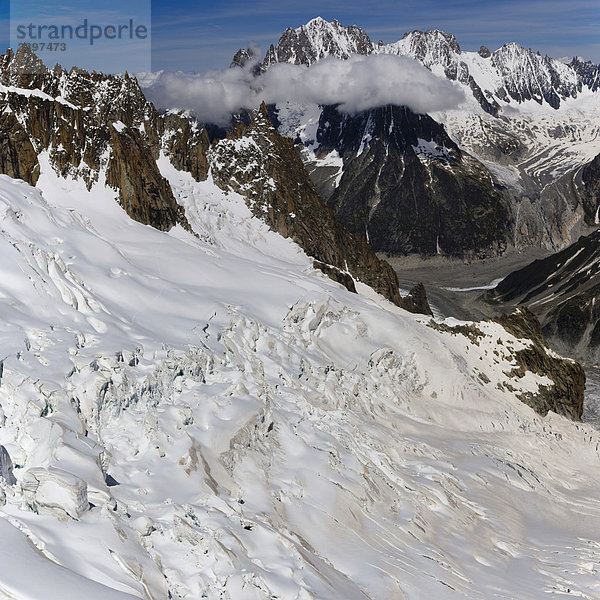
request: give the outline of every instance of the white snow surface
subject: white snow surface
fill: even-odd
[[[497,324],[483,323],[477,344],[458,333],[436,331],[423,319],[394,307],[359,283],[360,295],[351,294],[319,273],[300,249],[251,216],[242,197],[177,171],[163,157],[159,162],[198,237],[178,227],[167,234],[129,220],[101,179],[88,193],[82,183],[58,178],[43,159],[38,189],[0,175],[0,307],[0,351],[5,363],[0,386],[0,441],[12,459],[16,484],[1,483],[7,502],[0,509],[0,598],[26,600],[81,598],[92,600],[143,598],[324,600],[393,599],[600,597],[600,484],[599,435],[595,429],[551,414],[542,419],[514,396],[550,382],[544,377],[509,378],[516,351],[528,343],[511,337]]]

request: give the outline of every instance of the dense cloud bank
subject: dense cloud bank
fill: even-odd
[[[352,114],[380,106],[391,104],[407,106],[416,112],[423,113],[457,107],[464,98],[462,91],[449,81],[437,77],[416,61],[406,57],[386,55],[356,55],[347,60],[327,58],[308,67],[288,64],[275,64],[265,73],[255,76],[252,72],[252,65],[201,74],[172,73],[164,72],[151,79],[140,79],[146,94],[158,107],[166,109],[174,108],[190,110],[200,121],[227,124],[232,113],[258,107],[261,101],[272,103],[295,101],[303,104],[338,105],[342,112]]]

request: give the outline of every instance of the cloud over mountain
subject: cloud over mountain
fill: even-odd
[[[287,64],[275,64],[265,73],[255,76],[252,71],[253,65],[201,74],[173,73],[163,72],[152,80],[141,81],[147,95],[158,107],[187,109],[193,112],[201,122],[228,123],[231,114],[244,109],[256,108],[261,102],[278,103],[289,100],[309,104],[338,104],[340,111],[351,114],[389,104],[404,105],[416,112],[422,113],[456,107],[464,98],[464,93],[452,83],[437,77],[416,61],[402,56],[380,55],[355,55],[346,61],[328,57],[309,67]]]

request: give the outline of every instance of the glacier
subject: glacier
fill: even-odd
[[[528,345],[491,321],[470,326],[449,318],[438,328],[432,320],[403,311],[358,282],[354,295],[319,272],[299,246],[273,232],[251,214],[242,195],[220,190],[210,179],[199,183],[161,157],[159,166],[185,211],[193,232],[176,225],[168,234],[129,219],[101,177],[88,192],[83,182],[57,176],[44,153],[37,187],[0,175],[0,278],[2,379],[0,385],[0,443],[11,460],[2,470],[0,598],[47,600],[86,596],[89,600],[130,598],[295,599],[543,598],[559,594],[591,599],[600,596],[598,565],[600,557],[600,432],[554,414],[539,416],[517,398],[518,393],[534,393],[550,380],[530,372],[521,378],[510,377],[516,352]],[[476,326],[474,338],[458,333]]]

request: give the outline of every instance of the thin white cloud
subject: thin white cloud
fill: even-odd
[[[320,61],[309,67],[286,64],[275,64],[263,75],[253,76],[251,66],[209,72],[204,74],[162,73],[145,89],[146,95],[161,109],[175,108],[191,110],[200,121],[227,124],[232,113],[258,107],[262,101],[274,104],[290,100],[305,104],[338,105],[341,111],[350,114],[390,104],[407,106],[415,112],[424,113],[456,107],[464,100],[464,93],[450,82],[434,75],[414,59],[390,55],[356,56],[346,60],[338,60],[331,57]]]

